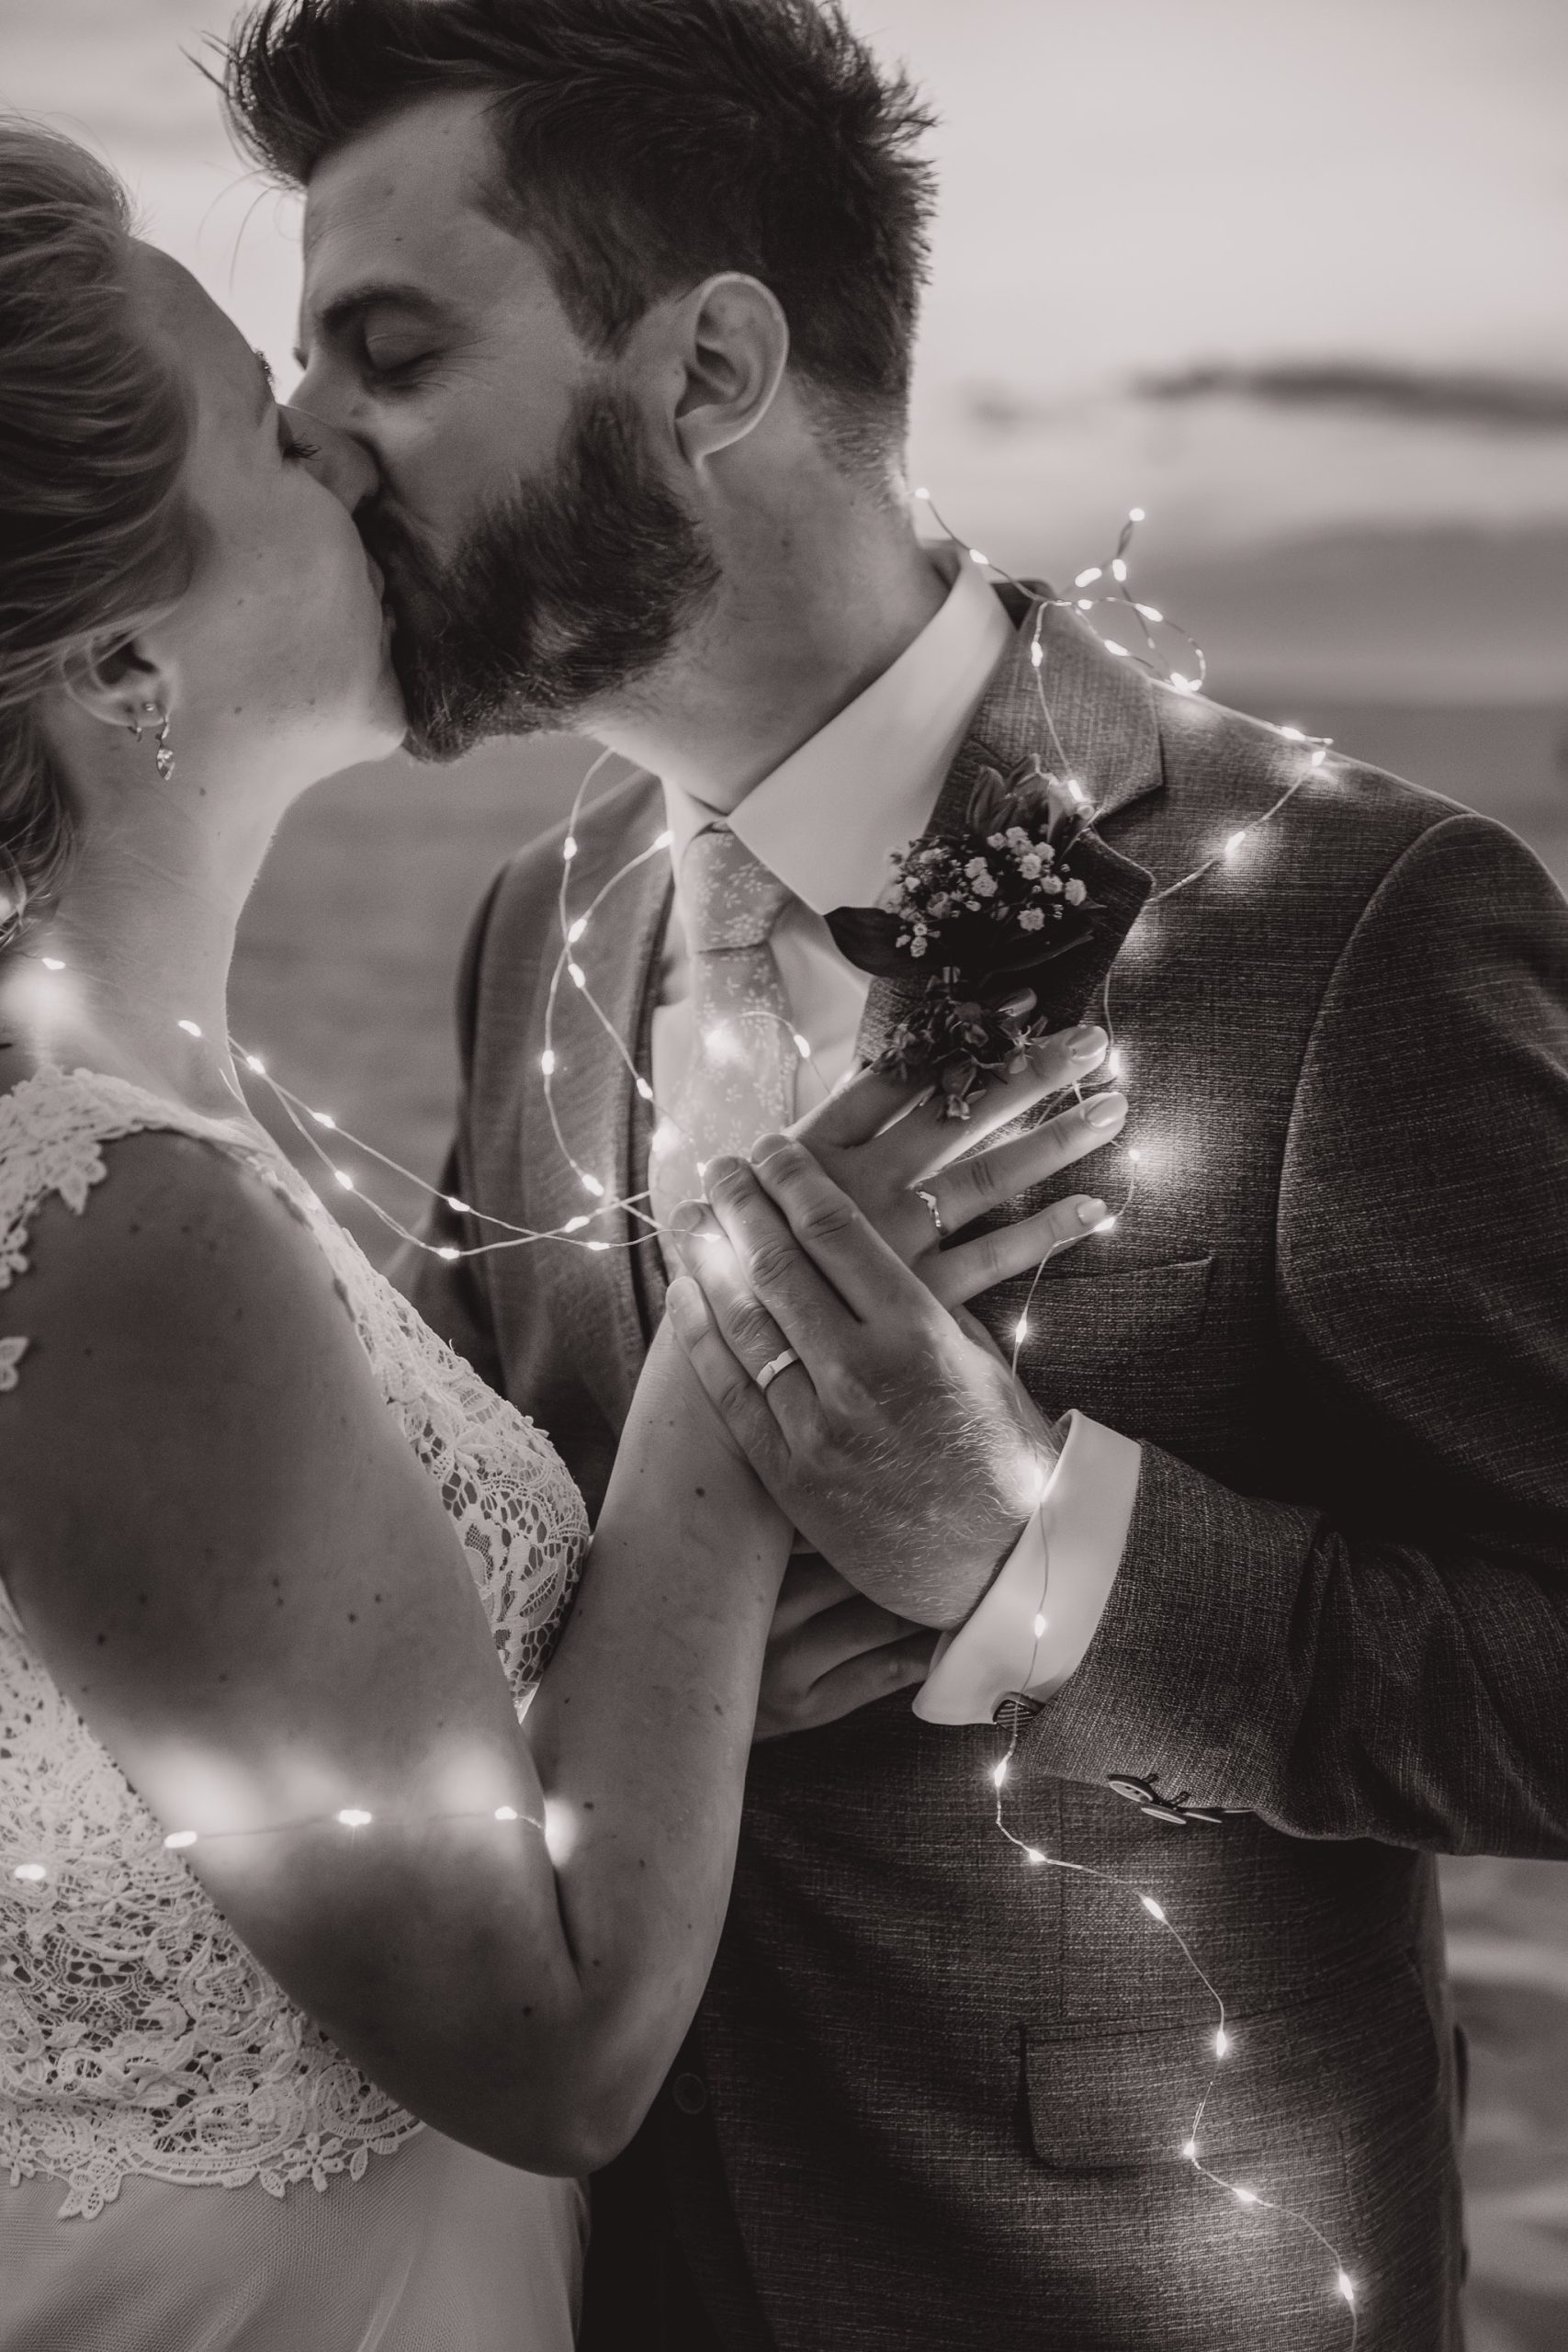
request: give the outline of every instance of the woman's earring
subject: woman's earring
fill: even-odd
[[[174,773],[175,760],[169,742],[170,733],[170,718],[160,703],[147,700],[140,707],[140,715],[132,720],[130,729],[134,741],[140,742],[143,731],[142,718],[157,722],[156,749],[155,756],[157,771],[161,779],[167,782]]]

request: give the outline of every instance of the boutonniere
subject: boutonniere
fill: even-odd
[[[964,1118],[990,1079],[1018,1073],[1037,1027],[1003,1009],[1046,966],[1090,939],[1098,909],[1074,868],[1073,852],[1087,824],[1087,812],[1065,785],[1032,756],[1006,777],[992,767],[982,767],[970,797],[960,839],[921,839],[893,856],[894,877],[879,907],[837,909],[826,917],[836,944],[850,962],[874,977],[924,987],[877,1057],[876,1067],[904,1079],[935,1078],[945,1096],[947,1116]]]

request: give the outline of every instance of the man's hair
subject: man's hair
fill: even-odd
[[[497,203],[505,224],[538,239],[571,323],[596,348],[613,354],[653,301],[732,268],[757,277],[779,300],[791,327],[792,363],[840,457],[882,465],[901,442],[935,182],[916,144],[933,122],[904,73],[881,68],[834,0],[264,0],[241,23],[228,47],[224,96],[240,141],[275,177],[303,187],[323,158],[404,105],[444,92],[491,92],[505,180]]]

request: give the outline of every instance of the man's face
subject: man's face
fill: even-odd
[[[499,168],[483,101],[464,96],[427,99],[390,118],[320,164],[308,188],[300,357],[306,372],[292,404],[354,435],[375,461],[379,487],[355,519],[386,575],[397,628],[392,652],[411,713],[410,748],[429,758],[452,758],[486,736],[567,726],[656,667],[714,585],[713,560],[690,514],[656,464],[635,379],[594,353],[572,329],[537,244],[491,218],[483,203]]]

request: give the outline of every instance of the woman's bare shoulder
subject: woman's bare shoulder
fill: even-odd
[[[185,1131],[152,1128],[101,1142],[90,1182],[44,1196],[31,1209],[19,1244],[26,1266],[0,1295],[0,1333],[27,1342],[16,1388],[0,1406],[19,1434],[67,1422],[76,1453],[99,1422],[113,1428],[118,1444],[168,1410],[178,1390],[180,1427],[192,1436],[222,1417],[225,1402],[243,1389],[269,1413],[288,1412],[287,1397],[272,1394],[311,1365],[343,1362],[359,1351],[333,1272],[296,1204],[239,1153]]]

